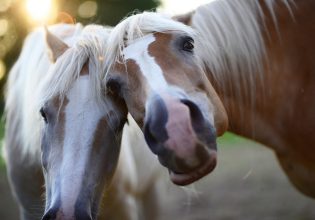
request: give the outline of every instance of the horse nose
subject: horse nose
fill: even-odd
[[[42,220],[55,220],[56,218],[57,211],[53,209],[49,209],[44,215],[42,218]]]
[[[42,220],[93,220],[91,216],[86,212],[82,211],[77,211],[75,214],[74,212],[74,216],[68,217],[67,218],[61,210],[57,210],[52,208],[47,211],[42,218]]]
[[[146,117],[144,125],[144,134],[146,141],[153,153],[157,154],[161,163],[161,164],[175,171],[182,172],[187,172],[194,169],[208,159],[203,157],[207,155],[205,147],[201,145],[200,141],[209,146],[208,143],[215,142],[215,132],[210,129],[209,122],[204,117],[198,106],[193,102],[187,99],[179,99],[166,95],[163,96],[155,95],[147,102]]]

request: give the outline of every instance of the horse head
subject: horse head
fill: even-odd
[[[127,111],[122,101],[104,95],[99,78],[102,73],[103,60],[101,56],[102,50],[97,50],[96,46],[101,45],[107,41],[97,43],[97,37],[86,38],[70,47],[55,35],[47,31],[47,45],[53,62],[49,70],[49,76],[42,88],[42,103],[39,109],[42,119],[42,139],[41,143],[42,163],[44,173],[46,193],[46,202],[43,220],[60,219],[95,219],[98,212],[98,208],[103,190],[109,185],[114,173],[117,163],[120,150],[121,132],[126,119]],[[92,41],[95,47],[90,47]],[[97,33],[95,29],[90,33]]]
[[[132,16],[116,26],[111,33],[108,44],[107,64],[106,85],[109,92],[117,95],[124,99],[130,113],[143,130],[146,141],[153,153],[157,155],[161,164],[169,169],[171,179],[175,184],[184,185],[194,182],[210,172],[215,168],[217,159],[216,152],[216,137],[224,132],[227,128],[227,117],[221,101],[207,79],[198,59],[194,52],[194,43],[198,38],[192,29],[181,23],[154,13],[146,13]]]

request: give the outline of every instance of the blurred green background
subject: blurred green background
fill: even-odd
[[[315,202],[301,194],[291,185],[277,163],[272,151],[258,144],[236,136],[227,132],[218,142],[219,150],[219,162],[218,167],[213,174],[194,185],[192,190],[188,192],[198,192],[189,196],[186,189],[167,185],[161,192],[164,196],[164,208],[162,220],[175,219],[180,215],[183,219],[196,220],[206,220],[210,219],[217,220],[241,220],[315,220]],[[158,0],[97,0],[93,1],[73,0],[55,0],[46,18],[38,18],[43,15],[39,14],[36,19],[36,8],[39,4],[43,4],[50,0],[0,0],[0,115],[2,115],[4,103],[3,98],[3,91],[8,72],[18,56],[24,39],[28,32],[40,25],[53,23],[66,20],[70,16],[74,18],[76,22],[80,22],[84,24],[95,23],[106,25],[114,25],[128,14],[136,11],[153,10],[162,3]],[[17,208],[11,196],[6,177],[4,161],[0,156],[0,220],[17,220]],[[0,139],[3,140],[3,122],[1,119],[0,128]]]

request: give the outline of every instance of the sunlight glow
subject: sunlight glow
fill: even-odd
[[[160,8],[161,11],[172,14],[180,14],[185,13],[191,11],[195,9],[199,6],[203,4],[206,4],[212,1],[216,1],[214,0],[163,0],[161,1],[162,5]]]
[[[26,8],[29,16],[30,16],[33,21],[42,23],[44,24],[45,23],[51,18],[53,9],[52,4],[52,0],[26,0]]]

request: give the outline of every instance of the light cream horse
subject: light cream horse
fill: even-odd
[[[100,219],[134,220],[141,219],[146,214],[141,214],[141,202],[137,197],[141,196],[140,188],[146,184],[138,181],[132,148],[124,147],[120,150],[122,131],[127,115],[126,107],[120,99],[106,94],[101,82],[104,72],[104,58],[109,30],[101,26],[91,25],[84,28],[79,24],[77,25],[58,25],[49,27],[49,31],[37,30],[30,34],[27,38],[20,56],[10,73],[6,99],[6,123],[5,146],[4,150],[10,184],[19,206],[21,219],[26,220],[41,219],[45,220]]]
[[[105,79],[110,90],[119,95],[125,100],[129,111],[143,129],[147,142],[153,153],[157,154],[161,163],[170,170],[171,179],[178,184],[190,183],[209,173],[214,167],[215,150],[203,142],[205,136],[210,137],[210,143],[215,143],[215,136],[223,133],[227,127],[226,109],[229,120],[229,130],[236,133],[258,141],[272,148],[275,152],[284,170],[293,184],[302,192],[315,198],[315,153],[314,149],[315,109],[315,68],[314,64],[315,50],[315,1],[311,0],[292,1],[288,0],[219,0],[207,5],[202,6],[195,11],[186,15],[171,18],[160,14],[147,12],[127,18],[114,28],[109,39],[108,62],[108,73]],[[184,118],[183,123],[167,118],[173,115]],[[216,129],[217,134],[203,124],[209,124]],[[219,101],[223,101],[224,109]],[[182,139],[175,135],[180,134]]]

